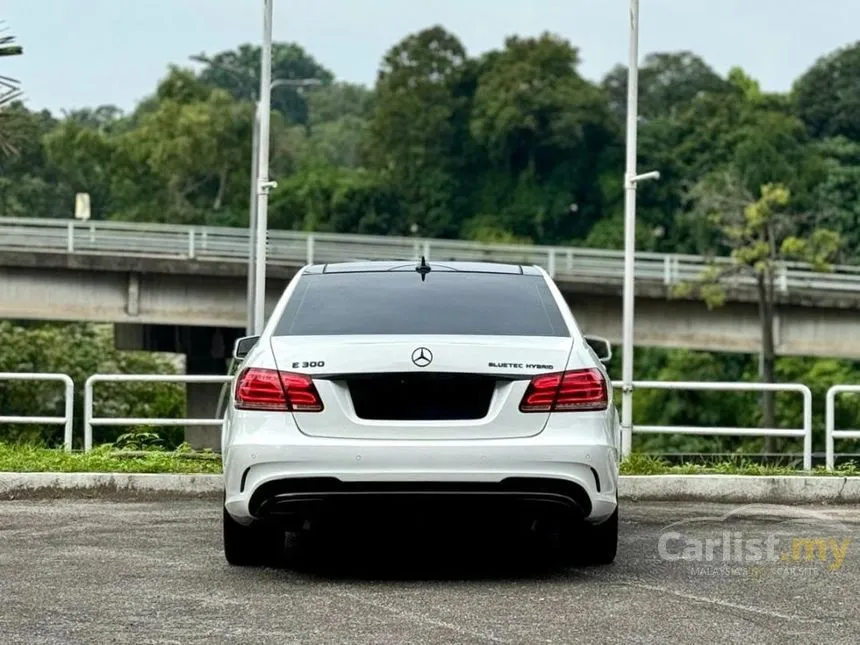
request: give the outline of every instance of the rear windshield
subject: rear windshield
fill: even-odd
[[[569,331],[546,283],[541,276],[441,271],[431,272],[423,283],[418,272],[406,271],[306,275],[301,277],[274,332],[275,336],[320,335],[389,335],[412,334],[471,335],[505,335],[569,337]]]

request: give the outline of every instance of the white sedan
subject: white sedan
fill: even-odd
[[[233,351],[241,361],[222,430],[224,481],[223,537],[226,560],[233,565],[265,565],[284,545],[285,532],[333,519],[360,522],[399,517],[404,511],[449,516],[456,510],[493,519],[506,518],[553,530],[569,553],[588,564],[611,564],[617,550],[619,429],[611,382],[604,367],[612,352],[605,339],[583,336],[560,291],[544,270],[533,266],[458,262],[418,262],[358,262],[306,266],[292,279],[277,304],[261,336],[239,339]]]

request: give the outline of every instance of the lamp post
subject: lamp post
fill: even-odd
[[[626,169],[624,177],[625,196],[623,306],[622,361],[622,413],[621,417],[622,437],[622,457],[627,457],[632,449],[632,417],[634,329],[636,193],[638,181],[660,178],[659,172],[654,171],[637,176],[638,94],[639,25],[639,0],[630,0],[629,11],[629,49],[626,150]]]
[[[256,243],[258,187],[257,183],[259,172],[260,146],[260,127],[261,105],[259,99],[255,104],[252,140],[252,168],[250,178],[249,223],[249,246],[248,269],[247,298],[247,333],[258,335],[262,330],[264,318],[258,318],[256,303],[257,294],[256,285],[256,257],[257,247]],[[270,83],[269,94],[275,87],[283,86],[303,87],[321,85],[321,80],[312,78],[306,79],[277,79]]]
[[[257,218],[257,183],[259,156],[260,127],[260,103],[258,98],[254,96],[254,113],[252,129],[252,157],[250,178],[249,213],[249,229],[246,302],[247,311],[246,318],[246,333],[249,335],[257,333],[261,330],[262,324],[258,325],[255,316],[256,309],[255,305],[256,291],[255,287],[256,253],[255,233]],[[206,64],[212,67],[216,67],[235,76],[243,81],[247,81],[248,75],[228,65],[219,64],[212,59],[201,54],[189,57],[193,61]],[[269,91],[280,86],[304,87],[321,85],[322,81],[313,77],[303,79],[276,79],[270,83]]]
[[[267,238],[268,202],[269,191],[277,184],[269,180],[270,105],[272,81],[271,77],[273,0],[263,0],[263,39],[261,51],[261,62],[259,104],[258,168],[254,178],[256,185],[256,224],[253,230],[256,238],[254,242],[255,251],[254,290],[255,295],[253,304],[254,318],[254,336],[262,331],[265,314],[266,246]]]

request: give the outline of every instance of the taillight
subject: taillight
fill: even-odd
[[[521,412],[556,412],[596,410],[605,410],[608,405],[607,387],[602,373],[596,369],[585,369],[540,375],[532,379],[521,401],[519,408]]]
[[[323,410],[323,404],[318,392],[310,376],[260,368],[247,368],[238,376],[235,394],[235,408],[245,410],[290,411],[297,412],[318,412]]]

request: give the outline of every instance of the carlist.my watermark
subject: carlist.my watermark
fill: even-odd
[[[691,564],[691,572],[697,575],[712,576],[742,575],[761,576],[768,574],[799,576],[809,576],[838,572],[851,555],[854,536],[846,526],[823,513],[790,507],[764,507],[755,505],[742,507],[720,516],[678,521],[666,527],[659,535],[657,546],[659,557],[664,561]],[[741,520],[752,518],[760,520],[752,524]]]

